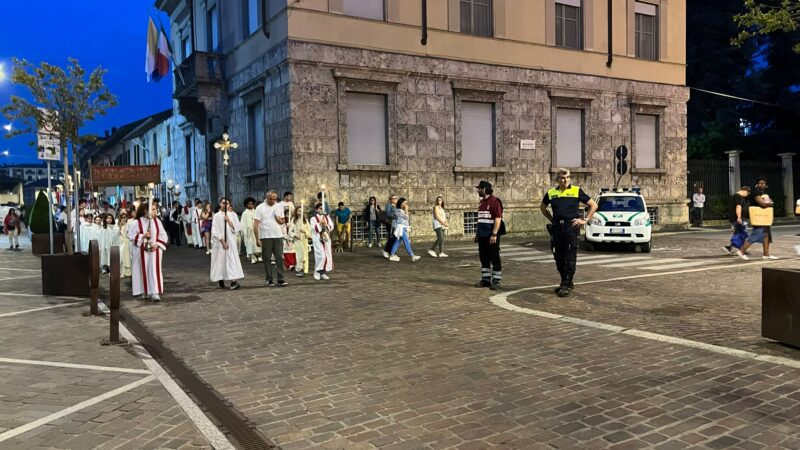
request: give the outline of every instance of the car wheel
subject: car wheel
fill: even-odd
[[[584,240],[584,247],[585,251],[590,252],[594,251],[594,244],[586,240]]]
[[[650,253],[651,251],[651,242],[648,242],[640,245],[640,249],[641,253]]]

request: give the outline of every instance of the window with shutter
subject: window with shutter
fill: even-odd
[[[387,165],[387,102],[386,95],[348,92],[346,98],[347,158],[348,165]]]
[[[582,109],[558,108],[556,120],[557,133],[556,138],[556,163],[558,167],[574,168],[583,166],[584,140],[584,113]]]
[[[651,168],[653,169],[658,168],[658,116],[654,115],[637,114],[635,118],[635,164],[636,168]]]
[[[465,167],[493,167],[495,162],[495,147],[494,104],[490,103],[461,101],[461,130],[462,148],[461,164]]]
[[[346,15],[371,19],[378,20],[385,20],[384,0],[343,0],[343,13]]]
[[[555,8],[556,16],[556,46],[578,49],[583,49],[582,30],[582,21],[581,0],[556,0]]]
[[[652,4],[640,2],[635,2],[635,49],[636,57],[644,59],[654,60],[658,60],[658,23],[657,19],[658,13],[658,7]]]
[[[247,107],[248,121],[248,140],[250,145],[251,159],[254,165],[254,169],[258,170],[262,170],[266,168],[266,152],[265,143],[264,122],[263,105],[260,101]]]

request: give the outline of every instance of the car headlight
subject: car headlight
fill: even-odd
[[[597,217],[593,217],[589,222],[590,225],[599,226],[601,226],[603,223],[601,219]]]
[[[649,220],[649,215],[646,214],[633,220],[632,223],[633,226],[642,226],[646,225]]]

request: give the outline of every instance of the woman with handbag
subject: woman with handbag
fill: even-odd
[[[397,202],[395,216],[394,234],[397,238],[392,247],[389,259],[390,261],[397,262],[401,260],[396,254],[401,242],[403,243],[407,252],[414,262],[422,258],[412,252],[411,243],[408,233],[410,229],[409,205],[405,198],[400,198]]]
[[[444,202],[442,197],[438,196],[435,201],[435,204],[432,211],[432,215],[433,229],[437,237],[428,253],[433,257],[448,257],[448,255],[443,252],[443,247],[445,231],[449,228]]]

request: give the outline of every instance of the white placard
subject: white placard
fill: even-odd
[[[536,140],[534,139],[521,139],[520,142],[520,149],[525,150],[535,150],[536,146]]]
[[[37,147],[38,159],[43,160],[47,160],[60,161],[60,140],[57,133],[47,127],[43,127],[37,131]]]

